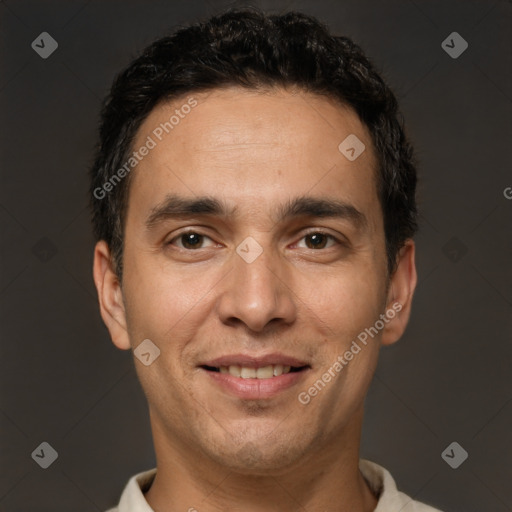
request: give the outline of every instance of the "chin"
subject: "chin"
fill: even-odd
[[[249,442],[226,457],[222,457],[222,464],[231,470],[240,474],[268,476],[269,474],[274,472],[277,474],[291,465],[300,458],[300,454],[287,452],[285,457],[282,449],[278,452],[271,450],[266,446],[261,446],[256,443]],[[296,452],[296,446],[293,451]]]
[[[260,428],[257,431],[246,427],[245,431],[238,431],[231,436],[225,432],[219,444],[213,445],[209,443],[206,449],[212,459],[219,464],[239,473],[265,476],[274,471],[278,473],[302,460],[307,449],[308,441],[297,436],[278,429],[275,424],[267,431]]]

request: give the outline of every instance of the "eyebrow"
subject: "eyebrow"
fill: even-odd
[[[301,196],[290,200],[286,203],[277,207],[274,213],[277,222],[282,222],[291,218],[303,217],[320,218],[336,218],[350,221],[359,228],[365,228],[369,225],[366,216],[354,206],[343,201],[329,198],[318,198],[307,196]],[[238,206],[230,207],[224,202],[209,196],[194,198],[188,198],[173,194],[168,194],[163,202],[153,208],[145,222],[146,229],[150,230],[165,220],[196,216],[215,216],[227,218],[235,216],[239,210]]]

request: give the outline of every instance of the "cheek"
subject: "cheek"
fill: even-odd
[[[382,277],[372,265],[362,265],[359,269],[353,266],[344,268],[315,279],[303,278],[302,289],[300,297],[307,306],[306,311],[312,311],[315,317],[326,323],[330,329],[330,333],[335,340],[357,335],[360,331],[374,323],[382,311],[385,301],[385,292]]]
[[[181,353],[199,325],[204,322],[211,308],[211,300],[215,292],[215,286],[223,275],[211,269],[207,272],[197,267],[187,268],[163,264],[155,260],[154,255],[140,251],[135,259],[126,247],[124,292],[127,324],[133,347],[148,337],[163,351],[174,354],[170,361],[178,361],[177,353]]]

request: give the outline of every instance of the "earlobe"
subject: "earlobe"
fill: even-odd
[[[390,282],[387,300],[386,311],[388,317],[392,317],[383,332],[382,339],[382,345],[391,345],[400,339],[404,332],[408,323],[410,316],[413,297],[417,281],[417,276],[415,262],[415,243],[411,240],[407,240],[399,253],[397,267],[392,277]]]
[[[98,295],[101,316],[109,332],[114,345],[120,349],[126,350],[131,348],[126,326],[126,317],[122,289],[118,278],[114,270],[111,254],[108,245],[104,240],[97,242],[94,251],[93,276]]]

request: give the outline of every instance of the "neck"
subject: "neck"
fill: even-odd
[[[191,452],[190,447],[178,443],[167,433],[162,430],[158,421],[152,421],[153,433],[157,458],[157,473],[151,487],[145,495],[147,502],[155,511],[162,512],[188,511],[193,512],[228,512],[238,510],[249,512],[295,512],[299,510],[323,510],[361,512],[372,512],[378,504],[358,468],[360,436],[363,410],[362,405],[349,424],[330,441],[322,440],[322,446],[317,446],[295,463],[285,468],[267,471],[263,474],[240,473],[217,463],[203,453]]]

